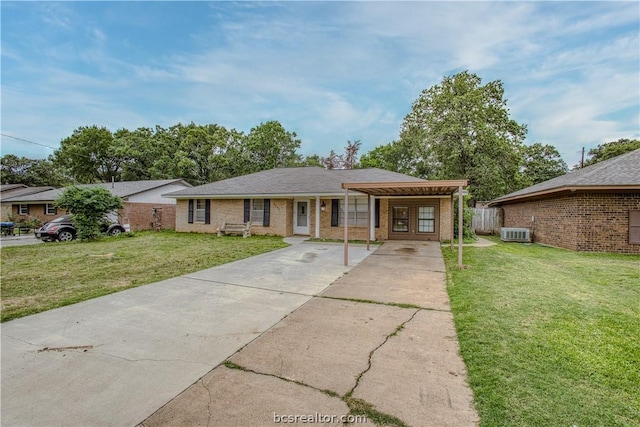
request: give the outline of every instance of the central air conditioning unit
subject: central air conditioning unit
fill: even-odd
[[[501,230],[501,240],[505,242],[519,242],[526,243],[531,242],[531,236],[530,229],[526,228],[506,228],[502,227]]]

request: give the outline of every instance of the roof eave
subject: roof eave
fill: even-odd
[[[630,185],[625,185],[579,186],[563,186],[545,190],[507,197],[498,198],[492,201],[487,205],[490,207],[502,204],[515,203],[529,199],[536,199],[551,195],[558,195],[564,193],[572,193],[578,191],[640,191],[640,185],[636,184],[628,184]]]

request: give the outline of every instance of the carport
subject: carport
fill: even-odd
[[[371,231],[371,196],[391,198],[430,196],[449,196],[451,201],[451,249],[453,249],[453,234],[454,223],[453,219],[454,213],[453,208],[454,194],[458,194],[458,229],[463,230],[463,188],[468,184],[467,180],[436,180],[420,182],[377,182],[355,183],[341,183],[345,192],[344,199],[344,265],[347,266],[349,260],[348,227],[348,208],[349,192],[352,191],[367,195],[367,250],[369,250]],[[458,267],[462,268],[462,233],[458,235]]]

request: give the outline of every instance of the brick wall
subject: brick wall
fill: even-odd
[[[205,224],[201,222],[188,223],[188,200],[177,200],[176,209],[176,231],[185,232],[216,233],[225,221],[229,223],[242,223],[244,219],[244,199],[238,199],[222,200],[220,199],[211,199],[211,224]],[[272,235],[289,236],[293,234],[292,225],[292,214],[293,204],[291,200],[283,199],[271,199],[270,206],[270,225],[267,227],[260,225],[252,225],[251,229],[251,233],[257,235]]]
[[[224,221],[235,223],[244,221],[244,209],[243,200],[239,199],[227,200],[211,199],[211,224],[197,223],[188,224],[188,200],[178,200],[176,206],[175,226],[177,231],[188,232],[215,233]],[[293,199],[271,199],[270,226],[252,225],[252,234],[289,236],[293,235]],[[344,227],[331,227],[331,218],[332,198],[324,198],[320,201],[325,203],[326,209],[320,212],[320,237],[327,239],[342,239],[344,235]],[[442,198],[440,202],[440,239],[450,239],[451,231],[451,207],[449,198]],[[375,229],[375,236],[377,240],[387,240],[389,227],[389,199],[380,199],[380,227]],[[309,229],[311,237],[315,236],[316,213],[315,198],[311,198],[309,206]],[[367,227],[349,227],[349,239],[367,240]]]
[[[175,205],[171,204],[147,203],[139,203],[127,202],[124,207],[120,212],[120,222],[124,223],[128,220],[132,231],[148,230],[153,229],[153,222],[154,220],[153,209],[157,209],[161,210],[161,229],[175,229],[176,210]]]
[[[587,193],[577,192],[569,195],[559,196],[534,201],[503,205],[504,213],[504,227],[521,227],[533,229],[533,241],[578,251],[600,252],[640,253],[640,245],[629,244],[628,239],[629,228],[628,211],[640,209],[640,193]]]
[[[23,220],[26,221],[32,218],[36,218],[43,223],[48,222],[52,220],[61,216],[66,215],[66,211],[62,209],[57,209],[56,214],[46,215],[46,204],[29,204],[29,213],[26,215],[19,215],[19,204],[13,204],[11,208],[11,212],[15,223]]]

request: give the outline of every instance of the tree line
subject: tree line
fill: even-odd
[[[422,91],[404,120],[397,140],[377,147],[358,158],[361,141],[348,141],[343,154],[332,151],[325,156],[318,154],[304,156],[299,153],[301,141],[294,132],[288,131],[277,120],[261,123],[246,133],[216,124],[178,124],[168,127],[111,130],[96,125],[79,127],[68,137],[62,140],[59,148],[47,159],[30,159],[9,154],[1,157],[0,179],[2,183],[22,183],[33,186],[49,185],[57,187],[72,183],[78,184],[99,182],[183,178],[195,186],[276,167],[321,166],[330,169],[376,167],[426,179],[468,179],[469,189],[475,200],[487,200],[566,173],[568,168],[555,147],[538,143],[524,145],[527,128],[510,117],[502,82],[498,80],[483,84],[481,78],[467,71],[444,78],[441,83]],[[590,150],[585,165],[640,147],[640,140],[621,139]]]

